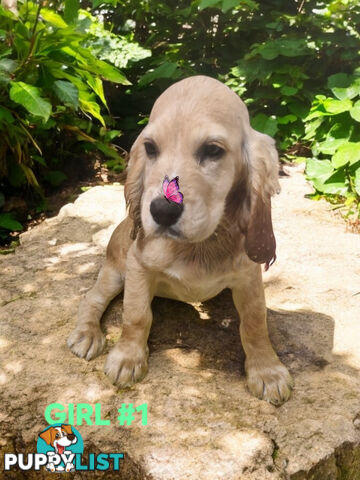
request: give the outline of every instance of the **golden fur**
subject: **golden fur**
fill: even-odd
[[[107,258],[94,287],[85,297],[79,308],[78,324],[67,342],[74,353],[89,360],[103,351],[104,340],[100,327],[101,316],[111,299],[121,291],[126,276],[122,335],[118,343],[109,354],[104,370],[115,384],[128,387],[146,375],[148,358],[147,340],[152,321],[151,302],[155,295],[191,302],[207,300],[227,287],[232,289],[234,301],[240,317],[240,334],[246,356],[246,368],[249,390],[257,396],[277,405],[289,398],[292,386],[292,379],[272,348],[267,332],[266,312],[260,264],[264,263],[267,269],[275,259],[275,241],[271,219],[271,196],[279,191],[277,153],[272,138],[251,129],[247,108],[236,94],[221,83],[208,77],[196,76],[180,81],[166,90],[155,103],[147,125],[136,140],[131,150],[125,189],[128,216],[115,230],[107,248]],[[166,174],[170,179],[179,176],[180,189],[184,196],[182,214],[171,228],[160,228],[150,212],[150,204],[162,195],[162,183]],[[211,148],[220,149],[219,157],[210,156]],[[145,148],[148,144],[152,145],[150,153]]]

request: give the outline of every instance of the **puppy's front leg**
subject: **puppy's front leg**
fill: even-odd
[[[268,333],[266,318],[266,309],[260,265],[252,265],[238,284],[232,289],[233,299],[240,318],[240,334],[242,343],[246,356],[245,366],[249,390],[257,397],[265,400],[276,405],[285,401],[290,397],[293,381],[288,371],[278,358],[271,344]]]
[[[108,355],[105,366],[105,372],[113,383],[121,387],[127,387],[143,379],[147,372],[148,366],[148,350],[147,341],[152,321],[151,300],[152,302],[154,291],[153,278],[151,274],[141,266],[135,255],[136,246],[134,242],[128,253],[126,265],[126,275],[124,295],[122,333],[118,342]]]

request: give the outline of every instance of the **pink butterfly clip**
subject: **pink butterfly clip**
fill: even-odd
[[[170,202],[174,202],[180,204],[183,202],[183,195],[179,190],[179,178],[178,176],[174,177],[170,182],[168,175],[167,177],[166,175],[163,181],[163,192],[166,199]]]

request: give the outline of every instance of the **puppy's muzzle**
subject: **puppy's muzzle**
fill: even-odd
[[[174,202],[169,201],[164,197],[158,197],[153,199],[150,205],[150,211],[153,218],[155,222],[159,225],[163,227],[169,227],[173,225],[177,222],[181,215],[183,211],[183,203],[179,204]]]

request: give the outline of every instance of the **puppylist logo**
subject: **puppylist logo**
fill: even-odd
[[[37,445],[37,453],[22,454],[6,453],[4,456],[4,470],[9,471],[16,467],[22,471],[34,470],[38,471],[42,468],[46,468],[49,472],[64,473],[62,472],[93,471],[120,471],[120,462],[124,457],[124,453],[103,453],[97,454],[89,453],[87,463],[83,463],[83,457],[84,445],[83,440],[78,430],[71,425],[58,423],[45,428],[38,436]]]

